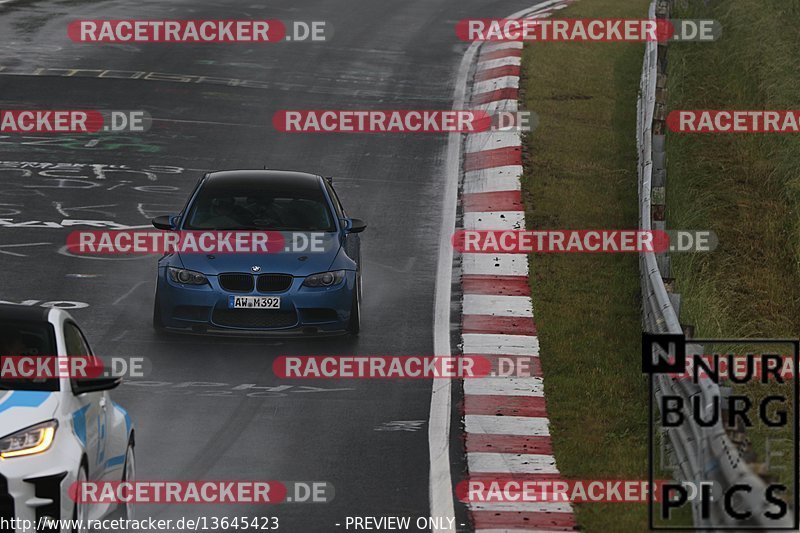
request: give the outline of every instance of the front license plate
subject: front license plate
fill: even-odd
[[[244,308],[251,309],[280,309],[280,297],[239,296],[229,296],[229,308],[232,309]]]

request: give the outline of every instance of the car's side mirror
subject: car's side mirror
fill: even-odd
[[[367,224],[363,220],[355,218],[351,218],[349,219],[343,219],[344,226],[345,230],[349,233],[358,233],[362,232],[367,228]]]
[[[152,219],[152,224],[155,228],[165,230],[175,230],[175,216],[171,215],[162,215]]]
[[[98,378],[84,378],[73,380],[73,391],[75,395],[91,392],[110,390],[119,386],[122,381],[122,377],[102,377]]]

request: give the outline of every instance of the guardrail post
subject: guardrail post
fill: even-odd
[[[665,142],[667,105],[667,47],[668,41],[660,41],[656,47],[656,67],[655,100],[652,124],[652,167],[651,190],[651,223],[654,230],[665,231],[666,227],[666,156]],[[672,278],[671,262],[667,253],[657,253],[656,258],[662,278]],[[671,10],[669,0],[656,0],[655,13],[657,19],[668,19]],[[680,296],[675,294],[673,299],[677,311],[680,305]]]
[[[715,426],[710,428],[693,426],[668,430],[662,433],[666,446],[662,450],[662,465],[668,459],[675,478],[681,481],[711,481],[723,490],[737,483],[747,483],[753,490],[746,495],[751,510],[763,505],[767,485],[760,476],[768,472],[767,464],[750,464],[757,460],[741,431],[728,434],[720,421]],[[666,151],[665,147],[667,100],[666,42],[657,44],[651,41],[646,43],[637,109],[637,145],[639,152],[638,177],[640,227],[645,230],[666,228]],[[676,289],[668,253],[640,253],[643,327],[645,331],[676,334],[682,332],[688,340],[694,337],[694,326],[679,323],[681,298]],[[707,406],[724,393],[717,384],[705,379],[690,387],[680,386],[666,375],[654,377],[654,393],[657,398],[667,393],[681,395],[688,406],[688,399],[699,394]],[[739,525],[720,503],[724,499],[716,498],[705,511],[697,497],[691,504],[695,527]],[[673,0],[651,0],[648,17],[666,18],[670,16]],[[754,516],[753,525],[768,525],[784,528],[792,527],[794,519],[792,512],[779,519],[767,519],[762,515]],[[702,346],[687,344],[687,353],[702,354]],[[775,455],[782,453],[769,450]]]

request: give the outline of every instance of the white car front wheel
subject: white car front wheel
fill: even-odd
[[[135,482],[135,460],[133,443],[129,442],[127,447],[123,472],[122,482]],[[134,517],[134,504],[131,500],[123,504],[122,514],[124,519],[132,520]]]
[[[75,533],[88,533],[88,506],[80,501],[76,501],[72,519],[74,520],[72,532]],[[88,478],[85,465],[81,465],[76,482],[79,492],[82,484],[87,482]]]

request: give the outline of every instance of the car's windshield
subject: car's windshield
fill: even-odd
[[[324,232],[335,231],[334,219],[321,189],[302,189],[298,190],[276,189],[267,183],[262,188],[256,185],[234,187],[212,184],[202,188],[190,208],[183,228],[190,230],[263,230],[286,231],[319,231]]]
[[[57,351],[53,326],[48,323],[24,321],[3,321],[0,325],[0,369],[6,368],[2,363],[4,358],[8,357],[31,356],[57,356]],[[22,379],[11,377],[4,372],[0,376],[0,390],[20,390],[55,391],[59,390],[59,379],[38,378],[34,379]],[[9,374],[13,377],[13,371]]]

